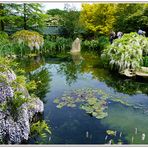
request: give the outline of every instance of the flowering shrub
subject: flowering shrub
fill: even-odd
[[[22,31],[18,31],[12,35],[12,39],[16,42],[18,42],[20,44],[24,44],[28,46],[32,51],[34,48],[39,50],[41,46],[42,47],[44,43],[44,41],[43,36],[38,33],[39,32],[24,30],[20,30]]]
[[[5,102],[8,97],[11,98],[14,96],[14,92],[12,88],[13,87],[9,87],[11,86],[4,84],[6,83],[0,83],[0,103]]]
[[[148,54],[148,39],[145,37],[141,36],[136,33],[132,33],[128,34],[124,34],[122,38],[114,40],[113,44],[112,44],[105,49],[102,54],[102,58],[106,60],[108,60],[107,61],[111,67],[111,68],[115,68],[119,70],[119,71],[127,69],[135,69],[140,68],[141,63],[143,63],[143,56]]]

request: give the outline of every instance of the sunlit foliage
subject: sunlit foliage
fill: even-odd
[[[148,39],[145,37],[141,36],[136,33],[131,33],[129,34],[124,34],[124,35],[121,39],[117,39],[107,48],[103,51],[102,58],[107,59],[111,68],[115,68],[119,70],[120,71],[126,69],[135,69],[140,68],[141,64],[143,61],[143,55],[147,55],[148,53]]]
[[[113,27],[113,26],[115,22],[115,17],[114,17],[116,10],[116,5],[112,4],[97,4],[93,3],[95,4],[82,4],[82,9],[80,17],[80,21],[83,25],[85,29],[96,34],[100,33],[101,34],[109,34],[109,33]]]
[[[12,35],[13,40],[16,42],[18,42],[18,44],[26,44],[31,50],[35,49],[39,50],[41,46],[42,47],[44,43],[43,35],[42,37],[38,32],[25,30],[20,30],[22,31],[19,31]]]

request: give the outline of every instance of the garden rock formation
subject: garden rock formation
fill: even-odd
[[[72,47],[71,52],[80,52],[81,50],[80,39],[78,38],[76,38],[72,44]]]

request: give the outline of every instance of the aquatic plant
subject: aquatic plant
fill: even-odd
[[[106,102],[105,100],[99,100],[96,98],[88,98],[86,101],[86,103],[81,105],[81,109],[82,109],[86,111],[86,113],[90,114],[98,119],[101,119],[107,116],[108,115],[107,112],[105,112],[106,107],[107,109]]]
[[[81,109],[86,111],[86,113],[87,113],[97,118],[97,119],[101,119],[106,117],[108,115],[107,110],[108,106],[107,105],[107,101],[110,100],[121,103],[125,105],[129,105],[124,101],[122,101],[116,97],[106,93],[103,90],[99,89],[85,88],[87,89],[79,89],[75,90],[68,94],[62,94],[64,95],[60,98],[56,98],[53,102],[57,104],[57,108],[61,108],[65,106],[70,107],[77,107],[77,106]]]
[[[114,40],[113,44],[112,44],[105,49],[103,51],[102,55],[101,55],[103,60],[104,59],[108,61],[108,63],[111,67],[112,68],[118,69],[120,71],[127,69],[135,69],[140,68],[141,64],[143,61],[142,57],[146,54],[147,56],[148,52],[148,39],[145,37],[141,36],[136,33],[133,32],[129,34],[124,34],[122,38]]]
[[[34,122],[31,126],[31,130],[30,128],[31,132],[30,136],[31,134],[31,138],[36,138],[34,137],[38,136],[42,138],[46,138],[50,133],[51,135],[51,130],[46,122],[43,120],[44,121],[39,121],[35,123]]]
[[[115,136],[116,135],[116,131],[111,130],[107,130],[106,132],[108,135],[112,135]]]
[[[38,50],[43,46],[44,42],[43,36],[38,33],[39,32],[24,30],[20,30],[22,31],[18,31],[12,35],[12,37],[13,41],[18,43],[19,44],[24,44],[28,46],[31,50],[36,49]]]

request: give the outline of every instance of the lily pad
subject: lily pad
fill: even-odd
[[[64,93],[64,95],[60,98],[56,98],[54,101],[54,103],[58,104],[57,107],[57,108],[61,108],[65,106],[70,107],[79,107],[81,109],[86,111],[86,113],[90,114],[98,119],[101,119],[106,117],[107,115],[108,117],[107,108],[108,108],[107,104],[107,100],[111,100],[117,102],[119,102],[123,104],[128,105],[126,102],[116,96],[115,96],[108,94],[102,90],[100,89],[87,88],[85,89],[78,89],[68,93]]]

